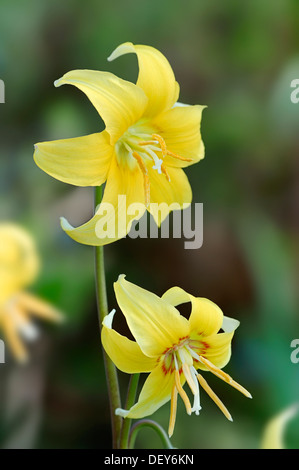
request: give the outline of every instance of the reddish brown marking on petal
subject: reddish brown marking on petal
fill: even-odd
[[[162,353],[162,355],[164,355],[172,348],[169,347],[165,349]]]
[[[179,338],[179,342],[180,342],[188,338],[188,336],[184,336],[186,337],[181,337]]]

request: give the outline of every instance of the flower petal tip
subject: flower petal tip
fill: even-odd
[[[56,87],[60,87],[62,85],[61,80],[62,79],[58,79],[54,81],[54,86]]]
[[[107,61],[111,62],[117,58],[122,55],[130,52],[134,52],[134,47],[132,43],[131,42],[127,42],[118,46],[110,55],[107,59]]]
[[[104,317],[102,324],[107,327],[107,328],[112,329],[112,324],[113,318],[116,312],[116,311],[114,308],[109,314]]]
[[[73,230],[74,227],[63,217],[61,217],[60,220],[60,224],[62,229],[66,232],[71,231],[69,230]]]
[[[125,410],[120,408],[118,408],[115,410],[115,414],[118,416],[122,416],[120,417],[126,418],[129,413],[129,410]]]

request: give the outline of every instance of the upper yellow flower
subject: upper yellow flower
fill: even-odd
[[[194,297],[178,287],[170,288],[161,298],[125,280],[123,274],[114,285],[117,300],[129,327],[136,341],[132,341],[112,329],[113,311],[104,319],[102,331],[102,343],[107,353],[119,369],[129,374],[145,372],[151,372],[142,389],[137,403],[129,410],[117,409],[116,413],[124,417],[139,418],[152,414],[167,401],[171,400],[171,408],[168,434],[172,435],[175,423],[178,393],[184,402],[188,414],[194,412],[198,415],[201,408],[199,385],[204,389],[219,407],[226,417],[231,420],[230,413],[209,386],[203,376],[198,373],[198,369],[211,372],[238,390],[246,396],[251,397],[248,391],[238,384],[227,374],[221,370],[229,361],[231,354],[231,341],[235,330],[240,323],[236,320],[225,317],[219,307],[207,299]],[[175,307],[186,302],[191,302],[192,310],[189,319],[184,318]],[[193,407],[191,405],[188,396],[183,387],[186,380],[194,397]]]
[[[29,312],[42,318],[58,321],[62,319],[60,313],[51,306],[25,291],[23,289],[32,283],[37,275],[39,267],[39,260],[34,243],[31,236],[24,229],[13,223],[2,223],[0,226],[0,326],[14,354],[19,361],[24,362],[28,357],[27,352],[20,338],[20,335],[29,340],[36,338],[37,331],[33,324],[29,321]]]
[[[74,228],[62,217],[62,227],[75,241],[90,245],[103,245],[124,237],[128,232],[134,219],[139,218],[146,209],[151,212],[159,226],[172,209],[169,205],[176,203],[178,208],[185,207],[191,203],[192,193],[188,180],[182,168],[194,164],[204,157],[204,148],[200,132],[200,125],[203,106],[190,106],[178,104],[179,87],[169,62],[158,50],[148,46],[123,43],[107,59],[111,61],[124,54],[136,52],[139,65],[139,75],[136,85],[107,72],[84,70],[75,70],[67,73],[54,85],[72,84],[85,93],[101,116],[106,126],[103,132],[76,138],[35,144],[34,157],[37,165],[46,172],[61,181],[78,186],[99,186],[106,182],[102,205],[91,220],[80,227]],[[106,227],[104,234],[97,232],[97,223],[102,224],[104,211]],[[128,209],[132,203],[139,203],[138,211]],[[164,206],[158,211],[156,205],[164,202]],[[122,194],[127,198],[117,198]]]

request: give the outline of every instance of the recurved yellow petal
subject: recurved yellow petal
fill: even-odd
[[[167,168],[167,176],[160,174],[155,170],[149,167],[148,166],[148,171],[150,182],[150,201],[151,203],[148,209],[154,218],[158,226],[159,226],[172,210],[179,210],[187,208],[191,204],[192,198],[192,190],[187,177],[183,170],[179,168]]]
[[[137,86],[143,89],[149,101],[143,116],[151,117],[171,108],[177,100],[179,95],[179,86],[175,79],[173,71],[168,61],[163,54],[156,49],[152,47],[144,45],[136,45],[129,42],[119,45],[107,60],[111,61],[122,55],[129,53],[137,53],[139,68],[139,73],[137,82]]]
[[[148,99],[142,89],[134,84],[121,79],[110,73],[90,70],[75,70],[67,73],[61,78],[55,82],[55,86],[60,86],[64,84],[70,84],[75,86],[85,93],[96,109],[106,124],[106,129],[110,137],[112,146],[121,137],[126,130],[142,116],[147,105]]]
[[[139,396],[138,402],[126,413],[117,413],[126,417],[136,419],[150,415],[153,413],[170,399],[174,381],[174,374],[165,374],[159,364],[150,374],[146,380]]]
[[[39,143],[35,145],[34,159],[37,165],[44,171],[53,177],[61,181],[78,186],[99,186],[106,181],[113,153],[113,148],[110,144],[110,135],[105,131],[81,137]]]
[[[201,136],[200,128],[203,109],[206,107],[197,105],[193,106],[185,106],[177,106],[164,112],[153,119],[152,123],[157,128],[157,132],[165,141],[169,151],[183,158],[177,158],[169,154],[165,157],[164,162],[167,167],[171,166],[183,168],[193,164],[204,158],[204,145]]]
[[[185,303],[190,302],[192,303],[192,311],[189,319],[191,335],[202,336],[209,336],[217,333],[221,327],[223,322],[223,313],[219,307],[208,299],[195,297],[178,287],[173,287],[164,293],[162,297],[165,300],[175,306]]]
[[[171,305],[156,295],[125,280],[125,276],[121,275],[116,283],[114,283],[114,288],[118,304],[122,311],[133,335],[144,354],[150,357],[158,357],[168,349],[179,342],[181,338],[189,334],[189,325],[187,320]]]
[[[229,362],[231,355],[231,343],[234,333],[220,333],[205,337],[204,341],[206,346],[206,348],[204,356],[210,361],[217,367],[221,369]],[[209,370],[203,365],[199,363],[199,368],[205,370]],[[193,339],[197,338],[197,335],[191,335],[192,340]]]
[[[151,372],[157,364],[156,359],[150,358],[143,353],[137,343],[120,334],[113,329],[112,328],[112,319],[114,314],[113,310],[104,320],[101,335],[103,347],[108,355],[119,369],[124,372],[130,374],[147,372]]]
[[[61,220],[61,224],[64,231],[77,242],[88,245],[99,246],[111,243],[126,236],[130,229],[134,218],[140,218],[145,211],[144,198],[143,176],[137,167],[133,172],[126,166],[119,166],[115,158],[113,158],[110,167],[107,181],[102,202],[98,208],[93,218],[83,225],[77,228],[72,227],[63,217]],[[131,212],[127,209],[131,206]],[[130,205],[134,202],[134,206]]]

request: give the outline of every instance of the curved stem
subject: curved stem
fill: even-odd
[[[113,448],[118,449],[122,422],[122,417],[115,415],[115,409],[121,407],[121,403],[117,373],[115,366],[104,350],[103,353],[108,392],[110,405],[111,421],[112,430]],[[95,272],[96,284],[97,306],[100,329],[101,329],[103,319],[108,313],[108,308],[105,273],[104,256],[104,246],[95,246]],[[95,208],[101,202],[102,196],[102,187],[95,187]]]
[[[135,401],[136,394],[138,386],[139,378],[140,374],[133,374],[130,379],[130,383],[129,384],[125,409],[130,409],[133,405]],[[123,420],[123,424],[121,433],[120,442],[120,449],[128,449],[129,432],[130,432],[131,423],[132,419],[127,418]]]
[[[132,427],[129,438],[129,449],[133,449],[137,435],[140,430],[141,429],[145,427],[149,427],[156,431],[163,442],[164,448],[169,449],[174,449],[168,436],[164,429],[157,423],[155,421],[147,419],[144,419],[139,421],[133,426]]]

